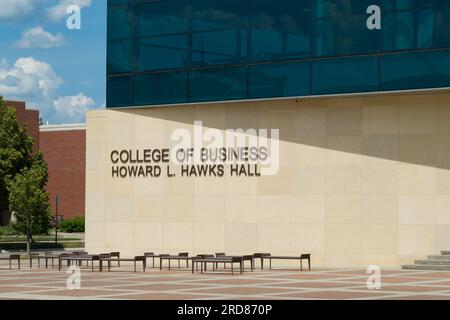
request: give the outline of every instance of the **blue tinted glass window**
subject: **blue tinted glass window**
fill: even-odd
[[[108,77],[107,84],[107,103],[108,107],[112,107],[129,106],[133,105],[133,77],[129,76],[122,76],[118,77]]]
[[[108,0],[108,44],[107,49],[108,97],[111,106],[120,106],[116,99],[125,105],[158,104],[198,101],[235,100],[251,98],[282,97],[387,90],[415,89],[447,86],[450,39],[450,0],[217,0]],[[368,16],[366,12],[370,5],[380,5],[382,30],[369,30],[366,25]],[[132,90],[119,94],[110,90],[119,85],[123,87],[131,86]]]
[[[240,28],[198,32],[192,34],[192,66],[201,66],[223,64],[241,63],[247,61],[247,30]]]
[[[192,22],[192,27],[194,31],[202,30],[206,30],[230,27],[233,26],[245,26],[247,18],[247,1],[239,0],[229,0],[225,1],[221,0],[192,0],[192,6],[191,14]]]
[[[310,1],[289,1],[283,0],[275,2],[268,0],[250,0],[250,17],[251,47],[251,57],[252,61],[268,61],[294,59],[308,57],[310,54]]]
[[[138,26],[138,36],[142,37],[144,36],[159,35],[177,33],[184,33],[188,32],[189,18],[189,4],[187,0],[178,0],[174,1],[166,0],[156,1],[143,3],[135,5],[136,18]]]
[[[433,47],[450,47],[450,1],[446,0],[447,5],[436,6],[433,16],[433,44],[432,42]]]
[[[246,98],[247,84],[247,72],[246,68],[233,68],[230,67],[226,68],[211,69],[196,71],[192,71],[190,77],[190,101],[210,101],[233,100],[243,99]]]
[[[309,79],[310,75],[310,62],[294,62],[292,63],[276,63],[256,65],[251,67],[249,75],[249,98],[287,97],[292,96],[304,96],[310,94],[310,83]]]
[[[381,56],[381,72],[382,90],[391,90],[414,89],[422,88],[445,87],[450,86],[450,50],[439,52],[406,53]]]
[[[133,14],[131,5],[122,5],[118,6],[110,6],[108,9],[108,39],[110,40],[127,38],[131,38],[133,35]]]
[[[139,71],[157,70],[168,69],[183,68],[187,66],[188,56],[188,38],[184,35],[177,35],[173,36],[169,36],[150,38],[144,38],[139,40]]]
[[[415,48],[414,12],[396,12],[394,13],[384,13],[384,26],[382,30],[382,50],[387,51],[401,50]],[[426,33],[422,33],[422,37],[426,38]]]
[[[110,41],[108,44],[108,58],[107,56],[108,64],[108,73],[124,73],[128,72],[133,71],[134,58],[133,47],[133,40],[119,40],[117,41]]]
[[[185,72],[167,72],[163,73],[160,73],[135,76],[135,105],[167,104],[187,102],[187,76]]]
[[[345,58],[314,61],[312,64],[312,94],[327,94],[374,91],[378,89],[378,59],[375,57],[353,57],[351,58]]]
[[[314,54],[317,56],[323,56],[344,55],[376,52],[379,40],[379,31],[375,30],[370,30],[366,27],[367,21],[367,15],[348,15],[338,14],[325,19],[316,19],[314,27]]]

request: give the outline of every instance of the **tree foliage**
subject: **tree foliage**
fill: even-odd
[[[24,168],[29,167],[32,160],[30,155],[31,155],[33,143],[33,139],[26,134],[26,130],[17,122],[15,109],[6,107],[5,102],[0,95],[0,212],[4,211],[9,209],[9,200],[8,183]]]
[[[47,165],[43,157],[42,153],[38,153],[32,159],[32,163],[30,168],[23,168],[8,185],[10,209],[14,214],[16,221],[14,225],[15,229],[24,234],[31,236],[34,234],[44,234],[48,233],[50,225],[50,216],[49,195],[45,190],[45,186],[47,181],[48,175]]]
[[[32,150],[34,140],[27,135],[25,128],[18,123],[16,116],[15,109],[7,107],[1,96],[0,98],[0,211],[7,210],[14,213],[15,221],[13,228],[21,233],[26,234],[27,238],[27,245],[28,253],[30,253],[32,238],[33,234],[43,234],[48,233],[49,229],[50,215],[49,196],[45,189],[48,178],[48,168],[41,152],[33,155]]]

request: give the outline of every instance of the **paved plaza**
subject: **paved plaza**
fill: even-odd
[[[111,272],[92,272],[84,266],[81,271],[81,288],[77,290],[67,290],[66,280],[69,276],[66,272],[55,269],[42,269],[24,267],[20,270],[9,270],[6,264],[0,263],[0,299],[135,299],[156,300],[209,299],[248,299],[253,300],[276,299],[426,299],[441,299],[450,300],[450,272],[439,272],[407,270],[382,270],[382,286],[380,290],[368,290],[366,286],[367,276],[365,270],[345,269],[334,269],[306,271],[286,270],[257,270],[233,276],[223,270],[215,273],[199,274],[191,274],[190,270],[161,271],[157,269],[149,269],[145,272],[133,273],[131,267],[114,268]]]

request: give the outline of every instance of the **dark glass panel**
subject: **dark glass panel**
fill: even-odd
[[[135,105],[145,105],[166,104],[187,102],[187,76],[185,72],[167,72],[163,73],[159,73],[142,75],[135,77]]]
[[[408,12],[401,12],[387,13],[383,14],[382,43],[381,49],[384,51],[390,51],[410,49],[415,48],[415,43],[414,16],[414,12],[406,11]]]
[[[446,87],[450,86],[450,50],[444,51],[394,54],[386,55],[381,57],[381,82],[382,90],[392,90],[415,89],[427,88]]]
[[[247,1],[239,0],[192,0],[192,10],[191,14],[192,20],[192,26],[193,30],[206,30],[222,28],[226,28],[234,26],[245,26],[247,18]]]
[[[160,0],[162,1],[157,1],[135,4],[136,17],[138,26],[137,31],[138,32],[137,36],[142,37],[146,36],[170,34],[173,33],[184,33],[188,32],[189,14],[190,9],[188,0]]]
[[[222,64],[233,64],[245,62],[247,59],[247,32],[245,29],[238,28],[234,29],[198,32],[192,34],[192,66],[202,66]]]
[[[108,6],[108,40],[122,39],[131,38],[133,37],[133,14],[131,5],[123,5],[119,6]]]
[[[212,101],[233,100],[246,99],[247,83],[247,68],[238,67],[226,67],[228,68],[209,69],[196,71],[192,71],[190,75],[190,100],[194,102],[201,101]]]
[[[378,64],[377,57],[352,57],[350,58],[331,59],[315,61],[312,64],[312,94],[316,95],[321,94],[336,94],[341,93],[368,92],[378,90]]]
[[[107,84],[107,103],[108,107],[114,107],[133,106],[133,78],[130,76],[121,76],[119,77],[108,77]]]
[[[117,41],[110,41],[108,44],[108,58],[107,56],[108,64],[108,73],[124,73],[133,71],[134,58],[133,49],[133,40],[119,40]]]
[[[168,36],[139,39],[139,71],[145,71],[161,70],[168,69],[183,68],[187,66],[188,56],[188,38],[184,35],[177,35],[173,36]]]
[[[310,62],[292,62],[288,63],[274,63],[251,66],[249,74],[249,98],[289,97],[290,96],[304,96],[310,94]]]
[[[270,61],[294,59],[302,58],[310,56],[310,37],[311,33],[310,28],[310,15],[311,1],[289,1],[283,0],[275,2],[268,0],[250,0],[250,7],[251,45],[251,57],[252,61]]]

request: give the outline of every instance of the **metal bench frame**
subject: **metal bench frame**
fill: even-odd
[[[0,260],[8,260],[9,262],[9,270],[12,270],[12,260],[16,260],[17,262],[18,268],[20,271],[21,267],[21,258],[20,254],[13,254],[6,257],[0,257]]]
[[[110,272],[111,268],[111,262],[118,262],[120,267],[120,262],[134,262],[134,272],[137,272],[137,268],[136,263],[139,261],[143,263],[143,272],[145,272],[146,268],[146,256],[137,256],[134,258],[119,258],[115,257],[101,258],[99,260],[99,269],[101,273],[103,270],[103,262],[107,262],[108,268],[108,272]]]

